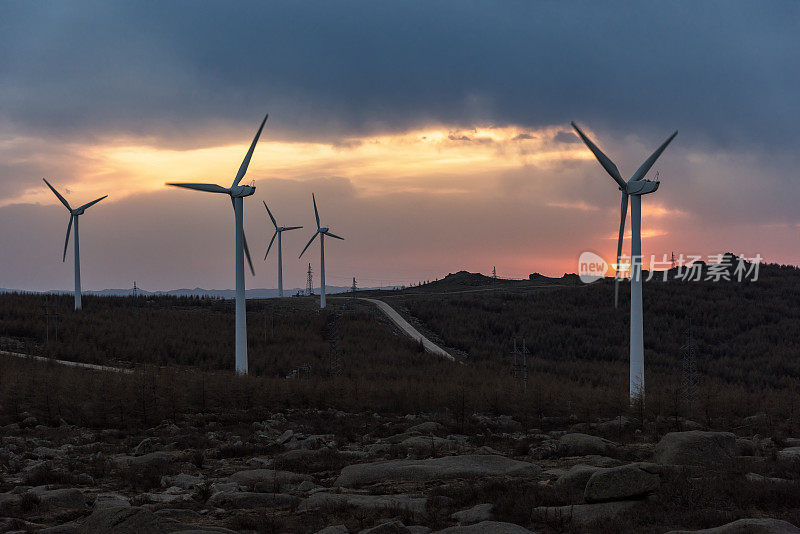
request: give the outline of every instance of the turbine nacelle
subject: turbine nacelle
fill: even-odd
[[[230,196],[234,198],[237,197],[245,197],[250,196],[254,194],[256,189],[255,186],[245,185],[235,185],[230,188]]]
[[[660,184],[660,181],[642,180],[637,181],[631,181],[627,183],[626,191],[628,195],[635,195],[640,196],[655,192],[658,188]]]

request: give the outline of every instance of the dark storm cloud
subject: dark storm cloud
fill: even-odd
[[[119,3],[97,2],[39,3],[5,2],[0,9],[0,34],[4,37],[0,60],[0,118],[16,131],[49,136],[93,137],[113,134],[155,136],[179,144],[181,131],[190,138],[228,131],[234,122],[249,122],[266,110],[273,111],[272,127],[285,135],[324,138],[409,127],[432,121],[468,125],[478,122],[535,126],[579,120],[591,128],[654,135],[678,127],[683,139],[713,147],[794,145],[793,127],[798,117],[796,90],[800,83],[800,50],[795,36],[800,4],[787,2],[672,2],[668,3],[444,2],[434,3],[354,2],[240,3],[154,2]]]

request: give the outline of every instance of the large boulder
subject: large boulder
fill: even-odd
[[[583,493],[587,483],[592,476],[599,471],[603,471],[605,468],[581,464],[575,464],[570,469],[559,476],[555,483],[556,487],[566,488]]]
[[[86,505],[86,500],[83,494],[80,490],[74,488],[56,489],[47,489],[46,486],[41,486],[30,489],[30,492],[34,494],[38,499],[41,507],[47,509],[76,510],[82,510]]]
[[[672,432],[665,435],[656,446],[654,453],[654,459],[657,463],[673,465],[695,465],[722,464],[736,455],[737,451],[736,437],[733,433],[722,432],[696,431]]]
[[[557,451],[560,456],[608,455],[614,455],[618,449],[615,443],[600,437],[581,433],[569,433],[559,437]]]
[[[533,532],[521,526],[512,523],[492,521],[482,521],[482,522],[466,526],[456,526],[437,531],[435,534],[485,534],[489,533],[496,534],[534,534]]]
[[[131,505],[129,498],[117,493],[111,492],[105,492],[97,495],[93,505],[94,509],[113,507],[130,507]]]
[[[766,518],[746,518],[716,527],[699,530],[685,530],[668,532],[667,534],[775,534],[800,534],[800,529],[788,522],[776,519]]]
[[[656,491],[660,484],[660,478],[658,472],[646,464],[631,464],[617,467],[599,470],[588,479],[584,492],[584,499],[588,503],[629,499],[646,495]]]
[[[462,524],[467,524],[476,523],[493,519],[493,503],[476,504],[474,507],[454,513],[450,517]]]
[[[321,508],[331,506],[341,506],[345,505],[363,509],[380,510],[390,510],[403,509],[419,513],[424,512],[427,502],[427,498],[408,494],[382,495],[368,495],[339,493],[317,492],[303,500],[299,507],[301,511]]]
[[[334,483],[335,486],[349,487],[387,481],[405,481],[422,482],[447,479],[507,475],[535,474],[541,469],[532,463],[514,460],[495,455],[461,455],[421,460],[394,460],[350,465],[345,467]]]

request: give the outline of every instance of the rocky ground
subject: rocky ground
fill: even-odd
[[[144,533],[192,532],[463,533],[592,532],[665,532],[670,531],[800,533],[795,526],[800,518],[800,437],[763,437],[761,415],[747,419],[732,433],[706,430],[691,421],[674,421],[681,431],[664,433],[655,423],[642,425],[626,418],[578,424],[568,419],[545,419],[523,423],[506,416],[475,415],[460,425],[437,415],[382,416],[378,414],[312,410],[292,410],[265,414],[262,420],[245,425],[237,415],[197,415],[136,432],[82,428],[70,425],[46,426],[24,413],[17,422],[0,427],[0,531]]]

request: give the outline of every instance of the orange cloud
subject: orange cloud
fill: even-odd
[[[434,126],[407,132],[343,139],[335,143],[271,141],[267,134],[261,138],[246,179],[264,185],[271,178],[298,180],[331,176],[348,178],[362,195],[423,191],[432,194],[470,192],[485,186],[485,180],[476,177],[527,166],[550,168],[569,160],[591,159],[591,155],[582,145],[558,142],[555,138],[564,128],[550,127],[533,131],[516,127],[478,127],[461,129]],[[167,181],[207,182],[229,185],[247,149],[247,144],[219,146],[184,150],[162,148],[125,139],[94,145],[78,145],[71,147],[75,178],[67,181],[51,176],[58,187],[69,188],[77,200],[111,193],[110,200],[117,200],[133,194],[161,189]],[[38,183],[32,183],[30,189],[15,197],[0,200],[0,206],[23,202],[55,203],[55,198]]]

